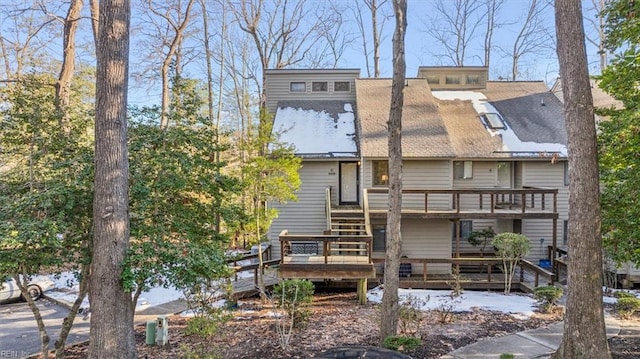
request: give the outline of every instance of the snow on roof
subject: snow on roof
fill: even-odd
[[[542,153],[557,154],[564,157],[567,157],[567,149],[566,145],[559,143],[546,143],[530,141],[522,141],[510,127],[507,122],[503,129],[492,129],[486,126],[489,133],[493,136],[499,136],[502,140],[503,145],[501,151],[511,153],[515,156],[538,156]],[[432,91],[435,98],[442,100],[464,100],[471,101],[474,108],[478,114],[491,113],[499,114],[504,119],[498,110],[489,102],[483,93],[476,91]]]
[[[345,103],[333,113],[328,112],[316,101],[312,103],[301,101],[297,103],[290,101],[285,106],[279,103],[274,122],[274,132],[279,134],[279,141],[292,144],[295,148],[295,153],[299,155],[319,155],[347,157],[353,157],[357,152],[357,147],[355,139],[355,119],[353,107],[350,103]]]

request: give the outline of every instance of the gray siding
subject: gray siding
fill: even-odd
[[[359,70],[348,69],[346,70],[267,70],[266,75],[266,83],[267,105],[269,113],[275,113],[278,101],[285,100],[337,100],[353,102],[354,106],[356,102],[355,89],[355,79],[359,77]],[[334,91],[334,81],[350,81],[350,92],[338,92]],[[312,92],[312,83],[315,81],[328,82],[328,87],[326,92]],[[290,82],[306,82],[306,92],[290,92]]]
[[[451,249],[450,245],[451,227],[449,220],[431,220],[427,221],[412,219],[403,219],[401,224],[402,228],[402,255],[411,258],[451,258]],[[451,273],[451,266],[447,264],[432,264],[427,267],[428,273],[435,274],[446,274]],[[423,274],[423,266],[415,263],[412,267],[413,274]],[[373,258],[384,258],[385,254],[382,252],[373,252]]]
[[[439,188],[446,189],[451,187],[451,172],[450,161],[446,160],[403,160],[403,189],[428,189]],[[419,195],[405,194],[403,197],[403,209],[424,209],[424,195]],[[363,162],[361,182],[364,188],[373,188],[373,184],[372,161],[368,159]],[[381,209],[387,207],[388,196],[385,194],[369,194],[370,208],[375,209]],[[450,196],[434,196],[429,198],[430,208],[443,207],[448,207],[450,202]]]
[[[338,161],[319,161],[313,162],[305,161],[300,169],[301,187],[297,195],[299,201],[284,204],[276,203],[270,203],[270,207],[279,210],[278,216],[273,222],[269,231],[268,237],[273,247],[273,253],[275,257],[279,257],[280,250],[279,233],[286,228],[291,234],[321,234],[326,228],[325,203],[325,188],[331,186],[334,196],[338,185]]]
[[[558,246],[562,246],[563,226],[563,221],[568,219],[568,187],[564,185],[564,163],[560,162],[553,164],[549,161],[531,161],[523,163],[523,186],[542,187],[558,188],[559,190],[557,201],[559,216],[557,228],[557,242]],[[523,234],[530,238],[532,245],[531,252],[528,258],[535,260],[545,258],[547,254],[547,246],[552,245],[552,220],[530,220],[523,220],[522,228]],[[551,205],[551,198],[546,204]],[[540,240],[544,237],[544,241]]]

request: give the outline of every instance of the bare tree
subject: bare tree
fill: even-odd
[[[324,54],[314,53],[314,49],[322,39],[320,29],[324,28],[321,17],[312,17],[306,1],[272,0],[267,5],[264,0],[241,0],[237,1],[229,1],[229,6],[240,29],[250,36],[253,41],[261,67],[262,73],[260,96],[260,109],[266,109],[265,68],[281,69],[302,64],[312,65],[320,61]],[[261,128],[264,124],[264,116],[261,116]]]
[[[396,335],[399,316],[398,292],[399,282],[399,267],[402,248],[401,231],[402,185],[402,151],[401,142],[403,101],[404,99],[403,92],[405,84],[406,71],[404,41],[407,26],[406,17],[406,11],[407,7],[406,0],[393,0],[393,6],[396,20],[396,24],[393,39],[393,76],[388,127],[389,177],[389,206],[386,235],[386,252],[384,276],[384,289],[381,307],[380,338],[381,343],[389,336]]]
[[[549,48],[552,41],[552,37],[544,23],[546,12],[549,8],[550,4],[547,0],[531,0],[529,4],[528,10],[519,32],[514,41],[511,53],[512,64],[511,73],[511,78],[514,82],[520,74],[519,63],[522,57],[528,54],[537,53],[543,48]]]
[[[504,4],[504,0],[485,0],[486,12],[486,27],[484,39],[484,61],[483,66],[490,67],[490,63],[491,53],[493,42],[493,32],[500,24],[496,23],[498,15],[501,9]]]
[[[438,46],[434,46],[444,52],[433,54],[442,59],[446,59],[449,64],[456,66],[464,66],[469,54],[468,55],[469,46],[475,38],[476,34],[484,19],[486,13],[482,12],[482,3],[478,0],[434,0],[433,9],[433,15],[423,22],[426,28],[426,33],[432,37]]]
[[[162,22],[156,23],[157,27],[155,36],[162,39],[162,62],[160,68],[160,73],[162,86],[161,101],[161,128],[166,128],[168,125],[168,116],[170,100],[170,80],[169,75],[172,64],[177,74],[181,69],[181,48],[183,40],[185,36],[186,28],[190,21],[194,0],[187,0],[184,10],[182,0],[177,0],[162,4],[156,3],[152,0],[148,0],[146,5],[151,14],[155,15]]]
[[[371,78],[371,63],[373,63],[373,77],[380,77],[380,56],[379,51],[381,39],[384,32],[384,27],[386,23],[393,15],[386,12],[390,4],[389,0],[364,0],[366,1],[355,0],[353,9],[351,9],[354,16],[357,28],[362,41],[362,49],[365,61],[367,76]],[[367,32],[367,21],[370,21],[371,31]]]
[[[592,4],[591,11],[596,16],[586,16],[584,21],[589,23],[591,26],[591,31],[586,30],[586,40],[598,49],[599,67],[600,73],[604,70],[608,64],[607,51],[605,47],[605,41],[606,37],[605,30],[605,20],[602,13],[608,0],[591,0]]]
[[[318,64],[326,67],[337,68],[340,61],[347,49],[354,41],[354,37],[351,31],[346,27],[347,23],[344,16],[346,9],[341,2],[327,2],[327,8],[318,11],[324,11],[322,15],[317,17],[321,20],[318,27],[318,33],[323,39],[322,44],[324,45],[316,52],[319,54],[327,54],[324,57],[326,60],[324,64]]]
[[[20,78],[27,67],[39,69],[50,64],[44,63],[39,59],[47,59],[49,54],[47,48],[56,36],[57,32],[55,31],[56,19],[43,12],[36,1],[30,4],[23,2],[15,2],[11,4],[3,4],[0,13],[2,26],[0,28],[0,58],[4,64],[0,71],[0,78],[7,80],[15,80]]]
[[[134,309],[130,291],[123,288],[121,281],[124,260],[129,246],[128,154],[127,145],[127,107],[130,15],[130,0],[104,0],[100,2],[99,32],[97,54],[95,142],[95,165],[93,223],[94,240],[93,244],[89,296],[92,313],[90,331],[89,358],[137,358],[133,326]]]
[[[601,225],[600,216],[598,159],[596,144],[596,132],[587,61],[581,4],[581,0],[556,0],[555,5],[558,53],[562,82],[567,133],[570,181],[569,188],[569,238],[568,251],[570,255],[567,284],[568,292],[563,339],[553,358],[611,358],[607,342],[603,310]]]
[[[63,23],[64,30],[63,45],[63,58],[60,72],[55,86],[56,92],[56,109],[62,114],[61,119],[61,128],[65,134],[69,135],[68,120],[68,107],[70,103],[71,89],[71,83],[75,69],[75,38],[80,18],[80,14],[83,4],[83,0],[72,0],[69,6],[69,9]]]

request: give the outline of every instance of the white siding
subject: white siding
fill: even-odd
[[[299,172],[302,184],[298,194],[298,201],[284,204],[274,203],[269,204],[272,208],[276,208],[279,212],[278,217],[274,220],[268,233],[268,237],[273,247],[273,253],[275,257],[279,257],[280,250],[279,233],[286,228],[290,234],[321,234],[326,228],[325,203],[325,188],[331,186],[333,196],[337,192],[338,180],[338,161],[321,161],[313,162],[305,161]]]
[[[451,176],[450,161],[446,160],[403,160],[403,189],[435,189],[433,188],[448,189],[451,185]],[[417,195],[405,194],[403,197],[403,209],[424,209],[424,195]],[[361,180],[364,188],[373,188],[372,182],[373,178],[372,169],[372,160],[364,160],[362,168],[363,174]],[[375,209],[387,208],[388,198],[387,194],[369,194],[369,200],[370,208]],[[448,207],[450,202],[450,196],[437,196],[429,197],[430,208],[439,207]]]
[[[266,75],[267,106],[270,113],[274,113],[278,102],[282,100],[336,100],[356,102],[355,91],[355,79],[359,77],[359,70],[339,70],[268,70]],[[350,92],[334,92],[334,81],[350,81]],[[312,81],[328,82],[328,91],[324,92],[312,92]],[[306,92],[290,92],[290,82],[306,82]]]
[[[562,162],[553,164],[549,161],[531,161],[523,163],[523,186],[559,188],[557,200],[559,218],[557,221],[557,242],[558,246],[562,246],[563,226],[563,221],[568,219],[568,187],[564,185],[564,166]],[[522,225],[522,231],[531,241],[532,246],[530,255],[527,258],[534,260],[546,258],[547,254],[547,246],[552,245],[552,220],[524,219]],[[552,208],[552,198],[546,199],[548,208]],[[544,241],[540,244],[543,237]]]

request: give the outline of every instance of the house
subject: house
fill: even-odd
[[[532,240],[531,251],[527,258],[534,263],[554,257],[555,248],[565,245],[568,195],[567,151],[562,102],[541,81],[489,82],[486,67],[420,67],[416,78],[408,78],[405,83],[402,129],[403,170],[402,253],[413,266],[412,275],[449,275],[462,257],[477,256],[479,251],[465,240],[471,232],[490,228],[496,232],[520,232]],[[379,274],[384,257],[388,170],[387,129],[392,79],[359,78],[359,70],[270,70],[266,72],[268,106],[274,117],[274,130],[281,133],[281,140],[292,143],[303,160],[300,174],[302,183],[297,202],[270,204],[280,211],[270,230],[269,238],[274,248],[283,258],[281,273],[284,277],[325,278],[359,278],[374,275],[371,265]],[[368,259],[367,263],[346,262],[333,272],[326,272],[334,259],[358,256]],[[321,262],[309,261],[317,256]]]

